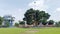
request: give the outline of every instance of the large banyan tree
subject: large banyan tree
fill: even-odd
[[[27,22],[28,25],[35,24],[36,27],[39,23],[41,23],[45,24],[47,20],[48,18],[49,20],[50,15],[44,11],[35,10],[31,8],[32,9],[28,9],[24,15],[24,16],[23,20]]]

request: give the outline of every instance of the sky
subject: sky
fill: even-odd
[[[50,14],[51,15],[49,19],[49,20],[60,21],[60,0],[0,0],[0,16],[9,15],[13,15],[11,16],[15,17],[15,21],[23,20],[24,16],[24,14],[26,11],[26,10],[31,8],[40,10],[41,11],[42,10]]]

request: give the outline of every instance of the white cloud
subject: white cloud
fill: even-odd
[[[28,4],[29,7],[32,8],[41,10],[45,10],[45,12],[48,8],[49,7],[45,4],[46,3],[44,2],[48,0],[46,0],[38,0],[34,1]]]
[[[52,14],[50,18],[51,19],[55,21],[60,21],[60,8],[56,8],[54,12]]]
[[[9,15],[13,15],[11,16],[15,17],[15,22],[19,21],[17,20],[22,20],[24,16],[24,11],[23,13],[24,10],[20,8],[15,8],[17,9],[13,8],[15,9],[5,9],[7,10],[3,9],[0,9],[0,16]],[[1,15],[1,13],[2,13],[2,14]]]
[[[58,17],[59,14],[60,17],[60,8],[56,8],[56,10],[54,11],[55,15],[56,13]]]
[[[57,8],[56,11],[60,11],[60,8]]]
[[[12,10],[12,15],[16,17],[15,18],[16,21],[21,20],[23,19],[24,15],[23,9],[20,8],[16,8],[18,9]]]
[[[22,9],[18,9],[18,11],[22,11]]]

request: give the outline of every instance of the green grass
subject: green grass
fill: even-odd
[[[0,28],[0,34],[60,34],[60,28]]]

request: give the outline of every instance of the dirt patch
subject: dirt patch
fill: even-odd
[[[39,31],[37,30],[27,30],[24,32],[20,34],[33,34]]]
[[[25,32],[32,32],[30,33],[39,32],[37,30],[29,30]]]

